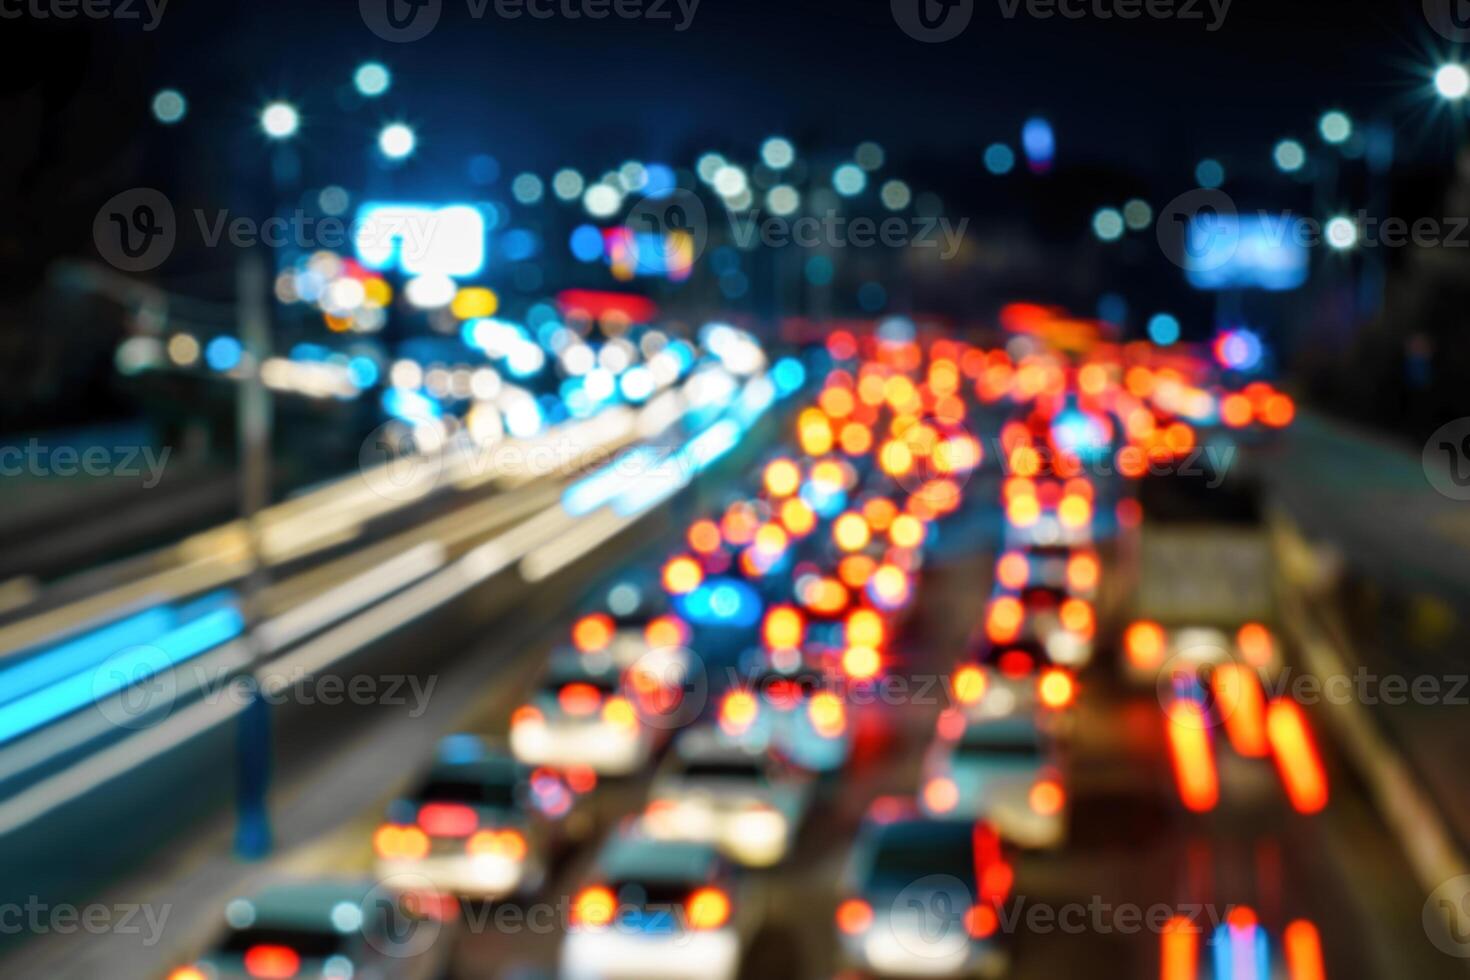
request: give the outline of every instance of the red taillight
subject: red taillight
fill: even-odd
[[[998,913],[990,905],[977,905],[970,908],[966,913],[964,919],[967,933],[974,939],[984,939],[994,934],[999,926]]]
[[[863,900],[854,898],[846,900],[839,905],[836,912],[836,924],[839,930],[847,935],[857,935],[868,929],[873,921],[873,913],[870,905]]]
[[[1267,733],[1289,801],[1298,812],[1308,814],[1322,810],[1328,802],[1328,786],[1326,773],[1303,713],[1295,702],[1279,698],[1271,702],[1267,712]]]
[[[1032,810],[1039,815],[1050,816],[1060,812],[1065,803],[1065,792],[1057,781],[1048,779],[1035,783],[1028,794],[1028,802]]]
[[[577,621],[572,628],[573,643],[580,652],[589,653],[602,650],[611,642],[615,627],[613,619],[607,614],[598,613],[585,616]]]
[[[428,834],[435,837],[448,837],[452,838],[467,837],[478,828],[479,820],[475,810],[468,806],[460,804],[430,803],[421,807],[418,814],[418,825]]]
[[[571,913],[572,922],[577,925],[590,926],[605,926],[612,922],[616,906],[616,898],[608,888],[600,886],[590,886],[579,892],[574,900]]]
[[[952,780],[942,777],[935,777],[925,784],[922,793],[924,804],[932,813],[947,813],[953,810],[958,802],[958,789]]]
[[[702,931],[722,928],[730,919],[731,905],[728,896],[720,889],[713,887],[704,887],[697,890],[689,897],[686,907],[688,925],[693,929]]]
[[[1158,667],[1164,659],[1166,637],[1162,628],[1157,622],[1141,621],[1130,625],[1125,632],[1124,637],[1125,650],[1131,664],[1138,669],[1150,669]]]
[[[244,954],[243,963],[246,971],[250,976],[264,980],[288,980],[296,975],[300,968],[300,955],[289,947],[274,945],[257,945],[249,948]]]
[[[572,716],[585,716],[594,713],[601,703],[602,695],[594,685],[583,682],[573,682],[562,687],[558,696],[558,702],[563,711]]]
[[[544,723],[543,714],[536,708],[529,705],[523,705],[515,710],[511,715],[511,728],[533,725],[539,725]]]

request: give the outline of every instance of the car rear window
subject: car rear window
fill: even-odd
[[[254,946],[283,946],[292,949],[303,959],[324,959],[342,952],[345,947],[343,934],[331,931],[324,931],[276,926],[263,926],[232,931],[225,939],[220,948],[226,954],[243,955]]]
[[[869,875],[869,885],[880,890],[901,890],[929,875],[952,875],[969,888],[973,889],[975,880],[973,840],[974,826],[966,822],[923,821],[889,826],[880,831]]]

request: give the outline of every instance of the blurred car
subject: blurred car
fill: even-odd
[[[647,835],[658,840],[688,840],[712,843],[731,860],[749,866],[769,866],[782,861],[790,851],[812,801],[811,779],[786,767],[766,752],[724,735],[712,726],[683,731],[653,784],[650,799],[640,822]]]
[[[1065,591],[1039,586],[1024,588],[1017,596],[1002,591],[989,601],[985,619],[985,636],[992,647],[1024,646],[1044,655],[1044,661],[1074,668],[1085,666],[1093,657],[1096,614],[1091,602],[1067,595]]]
[[[720,702],[718,722],[722,731],[752,744],[766,747],[791,763],[812,772],[831,773],[841,769],[851,756],[855,737],[847,706],[820,667],[805,663],[789,671],[774,669],[759,671],[749,684],[727,690]]]
[[[385,879],[401,875],[422,877],[446,893],[487,900],[535,892],[541,887],[558,852],[566,846],[571,835],[590,831],[590,816],[577,805],[578,795],[564,776],[548,768],[533,769],[484,739],[471,735],[452,735],[442,741],[435,764],[411,792],[389,805],[386,821],[373,834],[377,876]]]
[[[546,674],[529,702],[516,709],[511,716],[510,743],[514,755],[524,763],[562,769],[584,765],[600,775],[626,775],[645,767],[667,736],[665,730],[645,724],[634,704],[623,694],[622,673],[609,657],[558,653],[551,657]]]
[[[216,944],[194,964],[173,970],[168,980],[227,980],[318,976],[343,980],[432,980],[446,971],[452,944],[444,922],[412,919],[397,901],[381,901],[372,882],[342,881],[303,881],[270,885],[250,897],[233,899],[225,909],[230,928]]]
[[[1159,953],[1161,964],[1167,964],[1167,975],[1185,980],[1233,980],[1244,978],[1267,980],[1274,977],[1299,978],[1326,977],[1322,935],[1314,922],[1304,918],[1291,919],[1278,929],[1279,920],[1269,928],[1251,906],[1233,903],[1226,918],[1207,932],[1202,924],[1181,915],[1166,923],[1159,936]]]
[[[1161,672],[1195,674],[1204,669],[1234,662],[1250,667],[1265,679],[1279,675],[1283,663],[1280,645],[1273,631],[1261,623],[1251,622],[1243,624],[1233,632],[1213,626],[1179,626],[1170,628],[1151,620],[1139,620],[1128,625],[1122,633],[1123,655],[1120,659],[1125,679],[1137,685],[1150,685],[1161,682]]]
[[[1095,602],[1100,576],[1100,561],[1096,551],[1089,547],[1076,547],[1060,545],[1040,545],[1004,552],[997,561],[996,578],[999,586],[1014,594],[1031,585],[1061,590],[1075,597]]]
[[[559,977],[563,980],[656,980],[683,978],[694,980],[732,980],[738,973],[743,952],[755,930],[759,916],[736,892],[733,872],[714,846],[695,842],[654,840],[634,828],[623,828],[607,842],[597,858],[590,879],[573,900],[570,926],[561,946]]]
[[[966,717],[964,725],[941,725],[923,760],[920,804],[926,813],[942,817],[989,820],[1004,838],[1026,848],[1055,848],[1065,841],[1068,815],[1068,796],[1062,784],[1059,754],[1035,713],[1014,712],[1006,715]]]
[[[1001,942],[999,910],[1011,890],[1013,874],[995,830],[986,823],[925,817],[908,801],[885,798],[874,802],[859,831],[841,882],[836,918],[839,955],[846,966],[868,973],[893,977],[997,977],[1005,971],[1010,957]]]

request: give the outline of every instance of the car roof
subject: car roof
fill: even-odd
[[[962,738],[967,739],[973,735],[983,735],[986,740],[998,744],[1013,744],[1017,745],[1040,744],[1041,732],[1033,713],[1021,711],[997,716],[981,716],[968,719]]]
[[[679,736],[675,745],[675,749],[680,758],[687,761],[732,761],[762,763],[766,757],[764,752],[727,736],[710,724],[684,730]]]
[[[716,874],[722,867],[718,853],[713,846],[704,843],[681,841],[655,841],[631,831],[616,833],[604,846],[598,861],[602,873],[610,879],[661,881],[704,881]]]
[[[360,909],[372,886],[370,882],[331,879],[279,883],[266,886],[244,899],[254,908],[256,924],[286,925],[329,932],[339,931],[332,921],[332,910],[344,903]]]

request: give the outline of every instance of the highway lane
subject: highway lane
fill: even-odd
[[[1270,763],[1230,759],[1222,763],[1222,804],[1214,815],[1190,816],[1178,804],[1164,747],[1163,714],[1152,690],[1128,690],[1118,681],[1106,652],[1084,677],[1068,771],[1074,808],[1070,843],[1058,853],[1024,855],[1018,862],[1017,892],[1009,906],[1014,978],[1069,976],[1138,977],[1159,975],[1159,936],[1144,925],[1149,915],[1187,914],[1206,924],[1221,921],[1237,905],[1249,905],[1269,925],[1304,917],[1321,931],[1328,977],[1457,976],[1457,964],[1431,949],[1419,926],[1420,896],[1395,845],[1352,777],[1328,751],[1334,801],[1324,814],[1304,818],[1289,811]],[[750,876],[761,895],[765,923],[743,972],[748,976],[831,977],[838,971],[832,940],[833,889],[859,818],[872,798],[915,791],[919,760],[943,701],[935,698],[866,711],[859,719],[862,749],[831,797],[818,806],[789,864]],[[994,553],[991,540],[972,548],[950,547],[925,569],[919,603],[900,640],[903,671],[917,691],[929,677],[948,670],[983,613]],[[458,941],[453,976],[467,980],[553,976],[560,931],[526,926],[539,913],[559,922],[592,857],[591,841],[561,867],[534,910],[524,906],[469,909],[468,930]],[[387,797],[284,862],[298,873],[368,873],[373,865],[368,841]],[[533,679],[536,663],[565,624],[553,624],[459,718],[457,728],[499,733]],[[602,831],[639,807],[647,791],[646,777],[599,785],[597,807]]]

